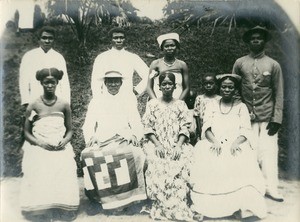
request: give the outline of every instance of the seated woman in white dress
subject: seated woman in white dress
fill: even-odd
[[[83,167],[85,188],[86,194],[91,201],[87,213],[90,215],[95,215],[101,211],[101,207],[106,210],[121,209],[134,202],[146,199],[145,183],[144,178],[143,171],[145,156],[139,145],[139,142],[143,135],[143,129],[140,116],[135,105],[130,103],[131,100],[126,99],[119,91],[122,84],[122,74],[116,71],[110,71],[105,73],[104,82],[106,88],[101,97],[96,99],[92,99],[89,105],[84,125],[82,129],[86,143],[86,147],[81,154]]]
[[[23,146],[24,153],[22,167],[24,175],[22,180],[20,200],[22,212],[27,219],[42,221],[50,220],[54,218],[61,220],[72,220],[76,218],[76,213],[79,203],[79,189],[73,150],[70,141],[72,136],[71,123],[71,111],[69,103],[55,96],[55,90],[59,80],[62,78],[63,72],[51,67],[50,69],[43,69],[37,72],[36,79],[41,82],[44,92],[44,94],[39,97],[32,103],[28,105],[26,112],[26,117],[24,130],[26,140]]]
[[[195,145],[194,162],[191,172],[191,184],[192,186],[191,197],[193,204],[191,207],[193,211],[210,218],[217,218],[235,215],[243,218],[251,216],[256,216],[263,219],[267,214],[265,200],[264,201],[265,187],[264,180],[258,164],[256,160],[256,153],[252,148],[249,142],[251,135],[251,126],[249,113],[244,103],[234,100],[234,96],[240,80],[240,76],[233,74],[224,74],[217,76],[220,86],[220,92],[221,98],[218,103],[212,103],[208,106],[204,117],[203,132],[202,140]]]

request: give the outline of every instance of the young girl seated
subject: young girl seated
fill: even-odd
[[[211,103],[207,108],[207,112],[204,117],[203,134],[202,140],[195,145],[194,162],[191,172],[191,186],[192,184],[191,198],[193,203],[192,207],[193,211],[210,218],[216,218],[228,216],[235,214],[241,217],[256,216],[263,219],[266,215],[266,206],[264,198],[265,190],[264,179],[256,159],[256,153],[251,147],[249,141],[251,137],[251,126],[249,113],[245,104],[234,99],[234,95],[240,80],[240,76],[233,74],[225,74],[219,76],[221,98],[218,103]]]
[[[199,135],[199,139],[201,139],[201,135],[204,115],[205,115],[206,107],[211,103],[216,102],[221,98],[220,96],[216,94],[217,88],[216,76],[212,73],[207,73],[202,76],[202,85],[204,93],[200,95],[197,96],[195,101],[194,108],[194,115],[196,119],[197,127],[197,135]]]
[[[25,129],[25,142],[23,146],[24,154],[22,167],[24,175],[22,180],[21,193],[21,206],[22,212],[26,218],[45,222],[47,214],[49,220],[57,216],[59,220],[72,220],[76,218],[76,213],[79,203],[79,190],[73,151],[70,141],[72,136],[71,123],[71,110],[69,104],[56,96],[55,92],[58,81],[63,77],[63,72],[53,68],[40,70],[36,74],[36,79],[41,82],[45,94],[40,96],[32,103],[28,105],[26,112]]]

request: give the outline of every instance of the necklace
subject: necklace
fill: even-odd
[[[172,63],[169,63],[165,61],[165,58],[163,58],[163,61],[166,66],[171,67],[173,66],[176,61],[176,57]]]
[[[57,96],[55,96],[54,100],[49,102],[50,101],[45,100],[43,96],[41,96],[41,99],[43,103],[47,106],[53,106],[55,104],[57,100]]]
[[[222,99],[220,99],[219,104],[219,108],[221,113],[223,114],[227,114],[232,110],[233,106],[233,102],[232,100],[230,108],[227,112],[223,112],[222,110],[222,106],[221,103]]]

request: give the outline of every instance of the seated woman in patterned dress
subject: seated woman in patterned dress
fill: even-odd
[[[194,162],[191,171],[191,182],[192,188],[191,193],[191,197],[193,204],[191,207],[193,211],[210,218],[216,218],[229,216],[233,215],[244,218],[251,216],[256,216],[263,219],[267,214],[265,200],[264,201],[265,188],[264,179],[256,159],[256,153],[252,148],[249,142],[251,138],[251,129],[250,116],[246,105],[239,100],[234,99],[235,92],[238,88],[240,81],[240,76],[233,74],[224,74],[217,76],[220,86],[220,91],[221,99],[216,103],[210,103],[206,108],[202,130],[203,135],[201,140],[195,145]]]
[[[139,142],[143,135],[143,129],[140,116],[135,104],[119,91],[122,86],[122,74],[117,71],[109,71],[105,73],[104,79],[105,89],[101,97],[92,98],[87,111],[85,122],[82,128],[87,147],[81,153],[84,175],[84,182],[86,194],[91,201],[87,211],[88,215],[94,215],[98,213],[102,210],[120,210],[135,202],[147,199],[146,194],[144,176],[143,172],[145,157]]]
[[[44,94],[39,97],[27,107],[24,132],[26,141],[23,146],[24,153],[22,167],[24,175],[22,180],[20,201],[22,212],[27,219],[42,221],[46,221],[55,218],[61,220],[72,220],[76,218],[76,213],[79,203],[79,189],[76,171],[77,169],[74,159],[73,149],[70,142],[72,136],[71,123],[71,110],[69,104],[55,95],[55,90],[59,80],[62,78],[63,72],[51,67],[50,69],[43,69],[37,72],[36,78],[41,84],[44,90]]]
[[[159,85],[162,93],[162,97],[150,100],[147,104],[146,111],[143,117],[143,122],[145,130],[146,141],[143,145],[144,151],[146,153],[147,169],[145,173],[147,188],[147,192],[148,198],[153,201],[149,210],[150,216],[154,219],[167,219],[187,221],[191,220],[193,216],[187,204],[188,201],[187,196],[189,189],[187,185],[189,177],[189,171],[192,153],[192,146],[188,143],[189,139],[189,132],[188,128],[190,123],[188,109],[184,101],[173,98],[173,92],[175,88],[175,76],[171,73],[164,73],[159,76]]]

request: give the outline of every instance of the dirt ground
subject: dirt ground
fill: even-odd
[[[300,181],[292,180],[280,180],[280,192],[284,195],[285,201],[281,203],[266,199],[268,210],[268,217],[261,221],[268,222],[300,222]],[[10,178],[2,178],[0,183],[1,195],[1,212],[0,222],[19,222],[26,221],[20,212],[19,199],[19,195],[21,178],[12,177]],[[79,177],[79,181],[81,192],[81,199],[79,211],[76,222],[94,222],[99,221],[103,222],[126,221],[131,222],[152,221],[148,214],[136,212],[132,212],[132,210],[126,212],[122,212],[117,215],[113,215],[105,213],[101,213],[94,216],[88,216],[85,211],[88,201],[83,192],[83,179]],[[217,220],[207,219],[208,221],[215,222],[239,221],[232,218],[222,218]],[[132,206],[130,209],[137,210]],[[250,222],[254,220],[246,220]]]

